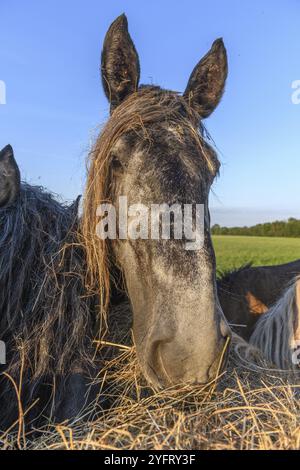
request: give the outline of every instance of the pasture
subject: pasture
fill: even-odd
[[[213,242],[216,254],[217,262],[217,268],[219,272],[230,270],[241,266],[251,262],[254,266],[263,265],[283,264],[294,260],[300,258],[300,238],[255,237],[239,236],[213,236]]]

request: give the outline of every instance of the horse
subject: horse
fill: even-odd
[[[260,317],[249,340],[249,344],[258,349],[266,360],[277,368],[282,370],[299,371],[300,359],[300,277],[298,276],[286,289],[278,301],[265,313]]]
[[[106,323],[110,294],[111,267],[116,266],[121,272],[132,307],[133,315],[133,334],[139,363],[146,379],[155,388],[162,388],[181,383],[206,383],[214,379],[226,362],[225,348],[230,339],[230,331],[217,298],[215,255],[211,239],[208,200],[210,188],[218,172],[220,164],[216,153],[209,140],[202,121],[212,113],[219,103],[224,91],[228,68],[226,50],[222,39],[217,39],[209,51],[194,68],[183,95],[154,85],[140,85],[140,66],[138,54],[128,30],[126,15],[121,15],[112,23],[105,37],[101,61],[102,86],[110,105],[110,116],[90,153],[87,184],[84,195],[81,231],[87,258],[87,285],[93,290],[96,283],[99,287],[101,323]],[[126,197],[130,208],[141,204],[148,210],[153,205],[165,205],[169,207],[176,202],[184,211],[187,204],[204,206],[204,235],[203,248],[199,250],[186,250],[186,239],[177,239],[174,235],[168,240],[141,236],[134,239],[127,236],[99,236],[98,228],[101,217],[107,215],[98,211],[104,202],[115,208],[117,223],[120,227],[119,207],[120,197]],[[174,226],[174,216],[169,225]]]
[[[237,269],[223,273],[217,281],[218,295],[223,311],[229,323],[232,327],[234,331],[247,341],[250,338],[260,317],[264,314],[279,300],[286,288],[300,272],[300,259],[289,263],[279,265],[254,267],[249,264]]]
[[[227,75],[227,61],[226,50],[221,39],[215,41],[211,49],[193,70],[183,95],[155,86],[139,86],[140,67],[137,52],[128,31],[127,19],[123,14],[111,26],[106,36],[102,54],[102,77],[104,90],[110,102],[111,115],[92,152],[81,221],[77,215],[77,204],[69,206],[59,203],[48,191],[22,183],[10,146],[1,151],[1,166],[0,251],[0,293],[1,337],[7,347],[7,363],[1,376],[1,430],[6,423],[32,417],[38,422],[41,416],[48,416],[61,407],[63,414],[73,413],[78,407],[76,402],[84,400],[86,387],[76,381],[91,364],[90,345],[94,330],[105,330],[115,272],[124,280],[132,307],[134,323],[133,328],[138,358],[146,379],[156,388],[181,383],[204,383],[215,378],[225,363],[224,349],[230,338],[230,332],[217,298],[215,256],[211,241],[208,199],[210,187],[219,170],[217,154],[209,143],[202,120],[210,115],[221,100]],[[96,228],[96,216],[99,202],[106,201],[116,202],[120,195],[126,195],[130,204],[141,202],[149,206],[153,203],[203,204],[205,213],[204,248],[197,251],[186,250],[187,240],[99,240]],[[12,399],[15,393],[18,409]]]
[[[93,367],[91,344],[97,324],[97,297],[88,293],[85,287],[85,258],[84,251],[78,240],[78,200],[68,206],[57,201],[53,195],[39,187],[21,183],[20,172],[11,146],[7,146],[0,153],[0,339],[6,346],[6,364],[0,366],[0,430],[4,431],[14,423],[19,423],[20,417],[22,429],[25,424],[39,425],[51,417],[57,421],[74,418],[84,408],[88,395],[93,392],[88,382]]]

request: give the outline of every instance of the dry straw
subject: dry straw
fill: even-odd
[[[58,426],[51,424],[40,430],[40,436],[33,441],[27,436],[26,444],[28,449],[81,449],[106,450],[129,449],[173,450],[204,449],[231,450],[248,449],[299,449],[300,442],[299,382],[287,382],[277,371],[251,370],[242,364],[233,349],[227,369],[216,381],[206,385],[173,387],[160,392],[155,392],[147,387],[141,374],[136,358],[134,348],[124,351],[116,347],[116,356],[108,360],[98,378],[99,390],[111,406],[108,410],[100,412],[94,422],[84,422],[78,418],[72,424],[62,423]],[[16,444],[17,435],[8,435],[2,441],[3,448],[10,448]]]

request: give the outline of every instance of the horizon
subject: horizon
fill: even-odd
[[[286,222],[290,218],[295,218],[300,221],[300,213],[299,216],[291,214],[287,211],[278,211],[274,209],[264,210],[249,208],[229,208],[214,208],[210,209],[211,217],[211,226],[217,224],[223,227],[233,228],[236,227],[251,227],[258,224],[277,222]],[[229,219],[231,223],[227,223]]]
[[[300,218],[300,198],[298,188],[298,175],[300,168],[298,145],[300,110],[300,43],[298,39],[300,22],[300,4],[295,0],[284,2],[267,0],[247,2],[213,0],[209,5],[203,1],[190,0],[186,9],[174,9],[174,1],[167,0],[162,4],[155,0],[146,6],[135,0],[125,4],[119,0],[108,6],[92,0],[79,4],[66,0],[63,5],[57,0],[46,0],[41,3],[31,0],[24,2],[2,0],[0,10],[2,21],[0,36],[5,47],[0,52],[0,79],[2,98],[5,91],[5,105],[0,96],[1,148],[11,143],[23,177],[30,184],[39,184],[69,200],[75,199],[83,191],[85,180],[85,160],[92,141],[109,114],[109,107],[102,89],[99,72],[100,54],[105,34],[112,21],[123,12],[127,15],[130,32],[140,57],[141,67],[141,83],[151,83],[182,92],[195,65],[209,49],[216,38],[223,36],[229,59],[229,75],[223,100],[211,117],[203,122],[215,141],[222,166],[220,176],[213,185],[210,200],[212,222],[224,226],[242,226],[292,217]]]

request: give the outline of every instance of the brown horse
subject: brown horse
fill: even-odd
[[[218,281],[218,295],[224,313],[233,330],[245,339],[248,340],[253,332],[255,326],[261,315],[267,312],[279,299],[289,283],[300,273],[300,259],[283,265],[253,267],[248,265],[236,270],[224,274]]]
[[[217,298],[215,257],[210,234],[210,220],[208,206],[208,198],[210,187],[219,169],[219,161],[213,149],[205,140],[205,133],[201,120],[209,116],[219,103],[224,89],[227,72],[226,50],[221,39],[215,41],[210,51],[196,66],[192,73],[183,96],[156,86],[139,86],[140,69],[138,55],[128,31],[127,18],[122,14],[111,26],[106,36],[102,56],[102,77],[104,90],[111,107],[111,115],[91,153],[89,175],[85,194],[82,227],[89,269],[89,281],[92,287],[95,281],[100,284],[102,316],[104,321],[108,306],[111,265],[116,264],[123,274],[133,311],[133,329],[138,358],[145,376],[156,387],[185,382],[205,383],[214,378],[219,368],[229,331]],[[199,250],[186,250],[186,239],[136,239],[119,237],[115,240],[101,239],[97,236],[97,211],[103,200],[118,208],[120,196],[126,196],[131,207],[141,203],[148,209],[154,204],[172,206],[175,202],[181,206],[203,204],[205,213],[204,246]],[[117,210],[117,226],[121,219]],[[170,219],[171,229],[174,221]]]

